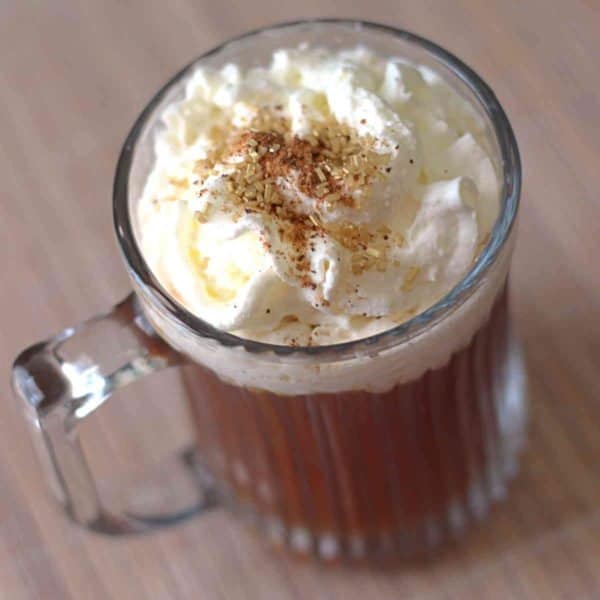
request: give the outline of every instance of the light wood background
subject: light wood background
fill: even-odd
[[[600,3],[596,0],[492,0],[363,0],[242,1],[182,0],[120,1],[0,0],[0,290],[0,354],[4,368],[0,400],[0,599],[35,599],[328,599],[397,598],[600,599],[600,115]],[[155,536],[115,540],[88,533],[68,523],[49,500],[23,422],[11,398],[7,382],[10,362],[22,347],[106,307],[126,294],[128,286],[113,237],[110,202],[113,170],[120,145],[134,118],[159,85],[189,59],[232,35],[270,22],[322,15],[364,17],[408,28],[440,42],[473,66],[493,85],[514,124],[524,160],[525,185],[512,292],[515,318],[526,347],[533,409],[529,443],[522,470],[508,501],[458,548],[430,565],[409,565],[391,573],[322,568],[293,561],[270,550],[221,510]],[[110,494],[157,466],[188,436],[179,390],[171,374],[121,393],[84,426],[85,443],[103,490]]]

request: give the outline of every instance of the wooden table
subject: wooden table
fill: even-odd
[[[597,0],[521,1],[368,0],[362,8],[350,0],[236,3],[186,0],[68,2],[64,0],[0,2],[0,233],[2,241],[0,351],[5,366],[0,416],[0,599],[196,599],[518,598],[600,598],[600,203],[600,68],[600,5]],[[521,473],[507,503],[495,509],[489,523],[475,531],[459,548],[430,565],[409,565],[392,572],[328,569],[295,562],[268,549],[222,510],[151,537],[111,539],[85,532],[67,522],[49,499],[22,420],[9,395],[7,370],[20,348],[114,303],[129,287],[113,238],[110,203],[112,174],[120,144],[134,118],[158,86],[187,60],[228,37],[270,22],[320,14],[356,16],[403,26],[434,39],[458,54],[492,83],[514,124],[524,159],[524,196],[512,289],[514,313],[527,352],[532,408],[530,440]],[[147,384],[135,385],[97,413],[83,429],[87,448],[103,490],[108,494],[157,466],[188,437],[179,389],[168,373]]]

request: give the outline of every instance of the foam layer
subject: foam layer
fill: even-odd
[[[431,70],[399,59],[383,59],[362,48],[337,52],[307,48],[275,52],[270,66],[243,71],[233,64],[218,71],[200,68],[189,79],[184,100],[170,106],[163,115],[165,127],[156,140],[156,162],[139,203],[139,229],[145,258],[165,288],[191,311],[218,328],[251,339],[287,345],[321,345],[361,338],[393,327],[436,302],[465,275],[488,236],[498,211],[499,181],[483,123],[471,106]],[[325,194],[313,189],[307,194],[295,169],[282,170],[272,181],[286,209],[307,218],[317,214],[320,220],[299,250],[279,231],[284,218],[270,211],[232,211],[228,180],[246,166],[253,147],[246,144],[221,154],[205,174],[198,170],[227,134],[248,132],[264,109],[278,115],[288,128],[282,142],[265,146],[276,157],[290,140],[308,141],[318,128],[352,132],[358,153],[375,157],[376,173],[365,178],[365,185],[340,184],[338,194],[350,200],[322,210]],[[335,234],[340,223],[367,234],[364,247],[342,241]],[[474,331],[488,308],[485,301],[463,331],[452,334],[460,341]],[[274,391],[290,393],[280,376],[275,376]],[[248,371],[243,384],[261,386]],[[336,390],[336,375],[323,391]],[[305,271],[296,267],[301,253]]]

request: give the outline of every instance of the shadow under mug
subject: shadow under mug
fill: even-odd
[[[135,292],[112,310],[28,348],[15,360],[12,385],[21,403],[53,491],[66,513],[75,521],[95,531],[112,534],[143,532],[173,523],[215,505],[226,505],[258,526],[275,542],[325,560],[356,559],[427,553],[463,533],[469,523],[485,516],[490,502],[504,495],[507,479],[514,473],[525,422],[524,377],[519,349],[511,333],[507,309],[506,282],[514,240],[521,176],[517,145],[508,120],[491,90],[471,69],[437,45],[405,31],[371,23],[337,20],[320,20],[284,24],[246,34],[206,53],[182,70],[155,95],[136,122],[125,143],[118,162],[114,187],[115,230]],[[136,240],[135,207],[153,163],[153,142],[164,108],[184,95],[185,84],[197,65],[220,67],[231,61],[247,67],[266,63],[274,50],[303,42],[335,49],[363,44],[383,56],[400,56],[435,69],[470,103],[488,127],[502,187],[501,209],[487,245],[466,277],[446,296],[422,314],[390,330],[362,340],[311,348],[279,346],[246,340],[216,329],[184,309],[165,291],[147,267]],[[184,457],[197,483],[198,497],[189,507],[176,513],[144,516],[104,507],[79,444],[77,425],[110,397],[113,391],[152,372],[171,366],[180,367],[197,433],[197,449]]]

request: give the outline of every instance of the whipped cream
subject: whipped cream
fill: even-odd
[[[270,66],[243,70],[232,63],[219,70],[199,67],[187,81],[184,99],[169,106],[162,116],[164,126],[155,140],[156,159],[138,206],[138,224],[144,256],[164,288],[192,312],[218,328],[247,338],[287,345],[321,345],[361,338],[390,328],[425,310],[448,292],[466,274],[489,235],[499,209],[499,178],[485,124],[472,106],[430,69],[398,59],[384,59],[363,48],[340,51],[301,48],[274,52]],[[231,181],[238,181],[250,166],[269,173],[269,194],[247,183],[239,194]],[[309,146],[326,150],[315,156],[311,184],[306,184],[299,159]],[[285,132],[264,142],[265,155],[250,160],[263,143],[261,138],[243,138],[249,132],[270,131],[273,123]],[[264,209],[247,197],[249,185],[254,193],[277,198]],[[352,166],[367,173],[356,185]]]

